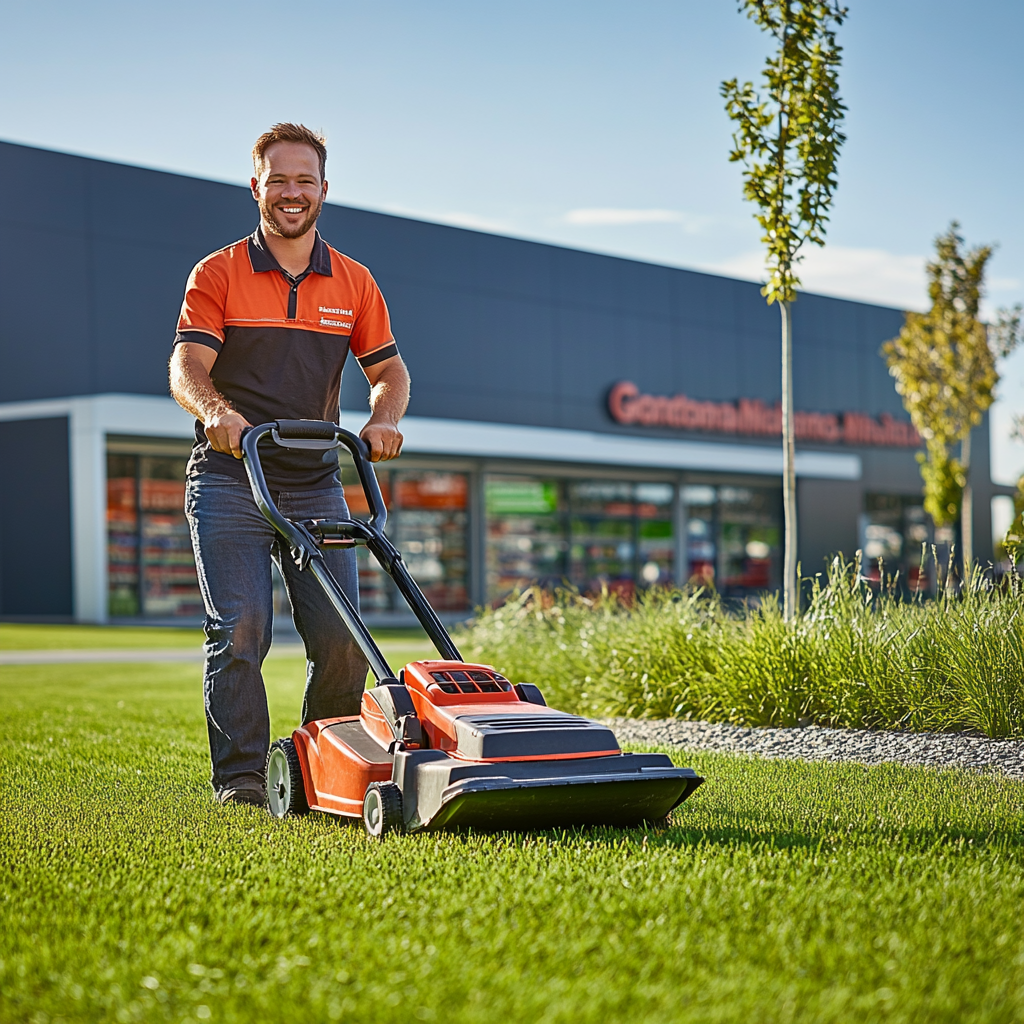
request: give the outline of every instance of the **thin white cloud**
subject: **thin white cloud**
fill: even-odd
[[[798,269],[804,290],[910,309],[925,309],[928,303],[925,270],[926,258],[922,256],[898,255],[879,249],[857,248],[829,245],[822,249],[813,248],[807,252]],[[758,280],[765,280],[763,253],[754,251],[705,268],[724,274]]]
[[[677,211],[666,209],[587,208],[569,210],[561,219],[565,223],[580,226],[621,226],[657,223],[683,223],[686,219],[684,215]]]

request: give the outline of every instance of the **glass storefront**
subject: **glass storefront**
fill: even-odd
[[[198,587],[187,522],[183,513],[185,457],[107,452],[107,475],[108,611],[111,617],[192,618],[202,615],[202,602]]]
[[[516,589],[537,583],[548,588],[568,584],[587,594],[606,588],[630,600],[638,587],[669,583],[673,577],[674,533],[672,522],[674,487],[669,483],[640,483],[610,480],[563,480],[489,474],[485,480],[485,503],[487,511],[487,601],[497,602]]]
[[[410,462],[405,468],[378,467],[378,480],[389,511],[387,532],[435,610],[455,614],[471,612],[474,599],[497,603],[513,591],[535,584],[550,588],[567,585],[589,594],[607,589],[630,601],[638,589],[673,583],[676,573],[676,552],[683,546],[674,526],[680,498],[687,510],[685,543],[690,575],[713,584],[726,596],[742,596],[777,586],[781,506],[778,489],[701,485],[678,487],[674,482],[497,473],[480,475]],[[162,451],[158,445],[125,438],[108,447],[107,515],[109,611],[112,618],[199,619],[203,613],[183,504],[187,445]],[[356,548],[362,609],[370,615],[408,614],[403,598],[365,547]],[[343,465],[342,480],[352,515],[366,517],[369,511],[353,467]],[[470,554],[474,529],[480,531],[477,549],[483,556],[475,589]],[[289,613],[282,585],[275,572],[275,609],[280,615]],[[482,522],[471,524],[472,487],[480,487]]]
[[[565,534],[565,506],[562,483],[558,480],[511,476],[490,475],[484,480],[485,505],[487,517],[486,580],[487,599],[492,602],[515,590],[535,583],[550,588],[561,585],[567,576],[566,558],[568,543]]]
[[[468,496],[468,474],[430,470],[414,471],[377,470],[377,476],[389,514],[386,533],[402,553],[408,569],[436,611],[469,611]],[[367,611],[406,611],[405,603],[374,557],[362,546],[357,549],[361,607]],[[353,468],[344,467],[343,478],[347,503],[354,516],[365,517],[370,512]]]
[[[933,585],[929,548],[933,542],[948,539],[936,536],[920,495],[898,495],[870,493],[865,496],[865,512],[861,515],[859,544],[864,556],[863,576],[873,581],[897,576],[902,587],[912,593],[930,590]]]
[[[683,487],[683,498],[687,513],[687,548],[690,578],[714,586],[725,597],[745,597],[780,586],[781,568],[781,491],[776,488],[698,485]]]

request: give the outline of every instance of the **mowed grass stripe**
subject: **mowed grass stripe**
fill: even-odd
[[[280,823],[248,808],[217,808],[209,798],[200,674],[197,664],[2,667],[0,768],[0,1021],[360,1020],[365,1021],[1011,1021],[1024,1017],[1024,785],[993,776],[903,768],[773,762],[723,755],[692,755],[684,759],[709,779],[666,830],[583,830],[513,835],[417,835],[371,845],[358,829],[319,815]],[[302,662],[282,659],[266,665],[274,735],[295,726],[302,683]]]

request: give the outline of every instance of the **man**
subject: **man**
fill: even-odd
[[[408,405],[409,376],[392,337],[384,299],[367,269],[325,243],[315,228],[328,188],[324,139],[301,125],[277,124],[255,142],[251,188],[260,212],[260,225],[252,235],[202,259],[189,276],[170,363],[170,389],[177,403],[197,417],[196,438],[187,472],[186,507],[206,613],[204,689],[214,792],[220,803],[265,803],[264,765],[269,743],[269,719],[261,666],[272,640],[272,557],[279,565],[308,662],[302,721],[358,713],[366,662],[311,574],[299,572],[254,503],[241,459],[240,438],[245,427],[280,418],[338,421],[341,374],[350,349],[370,382],[370,418],[361,432],[375,462],[398,457],[403,439],[397,425]],[[292,519],[348,517],[335,453],[268,447],[263,463],[269,487],[281,511]],[[355,552],[331,549],[324,559],[348,596],[359,607]]]

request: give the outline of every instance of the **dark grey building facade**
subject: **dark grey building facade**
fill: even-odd
[[[454,616],[536,580],[631,593],[638,588],[698,576],[735,595],[755,594],[778,584],[781,540],[781,446],[777,431],[779,312],[766,306],[756,284],[328,204],[319,225],[325,239],[370,268],[389,302],[396,339],[414,380],[405,456],[381,472],[398,544],[435,605]],[[0,617],[169,620],[202,614],[180,501],[192,423],[167,396],[166,365],[185,279],[197,259],[252,231],[258,214],[245,188],[0,142],[0,161],[45,199],[21,213],[10,203],[0,214],[0,481]],[[936,538],[922,510],[913,436],[878,349],[902,324],[899,310],[804,293],[794,308],[795,395],[803,433],[798,442],[800,557],[805,574],[819,570],[832,553],[862,550],[913,577],[922,544]],[[990,558],[988,422],[974,436],[975,552]],[[399,611],[387,582],[371,561],[361,563],[365,610],[385,620]],[[342,390],[342,422],[357,429],[365,415],[366,383],[351,363]]]

